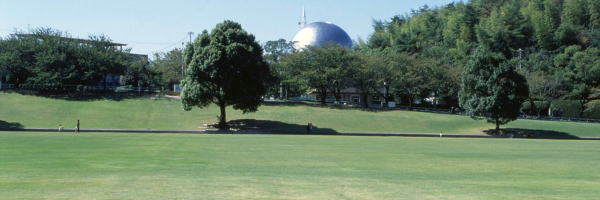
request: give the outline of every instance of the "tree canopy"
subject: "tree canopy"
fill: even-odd
[[[133,67],[144,68],[147,64],[147,60],[139,60],[130,55],[128,49],[122,50],[113,44],[108,36],[92,36],[87,40],[72,39],[67,33],[48,28],[38,28],[29,33],[18,33],[0,40],[0,73],[2,80],[14,84],[18,87],[24,84],[29,85],[36,85],[35,89],[46,90],[64,90],[68,86],[79,85],[84,86],[97,85],[108,75],[122,75]]]
[[[240,24],[232,21],[225,21],[216,26],[211,32],[204,31],[190,44],[185,48],[184,57],[187,67],[182,85],[182,102],[185,110],[191,110],[193,106],[205,107],[212,103],[219,105],[221,113],[218,127],[227,129],[225,108],[232,105],[234,109],[241,110],[245,113],[256,112],[266,91],[266,83],[272,78],[269,67],[262,57],[263,49],[255,40],[254,36],[243,30]]]
[[[288,71],[290,77],[290,82],[297,84],[304,84],[316,90],[321,97],[321,104],[325,104],[328,93],[332,93],[336,101],[340,101],[340,94],[341,90],[351,86],[351,81],[350,77],[352,77],[354,68],[352,66],[357,58],[352,54],[350,49],[336,44],[328,44],[321,47],[313,46],[285,57],[281,61]]]
[[[160,74],[160,83],[161,85],[170,87],[174,84],[179,83],[183,78],[184,63],[183,62],[183,49],[176,48],[172,50],[165,53],[155,53],[154,55],[155,59],[151,63],[150,68],[154,70]]]
[[[525,78],[516,72],[512,63],[506,62],[505,58],[501,53],[492,51],[484,46],[480,46],[475,52],[466,67],[462,77],[461,90],[459,94],[460,104],[473,119],[487,119],[488,122],[496,124],[496,130],[499,130],[499,126],[514,120],[518,117],[522,103],[525,101],[529,94],[529,90]]]

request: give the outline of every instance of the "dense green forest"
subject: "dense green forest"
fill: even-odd
[[[73,39],[68,33],[50,28],[38,28],[26,33],[16,33],[4,38],[0,38],[0,82],[14,84],[14,88],[41,90],[39,91],[66,92],[77,90],[86,90],[106,86],[106,76],[121,76],[119,81],[121,85],[149,86],[156,85],[156,80],[157,73],[147,68],[149,61],[142,56],[138,56],[129,53],[130,49],[123,49],[113,43],[109,37],[102,35],[93,35],[86,39]]]
[[[278,79],[269,91],[272,96],[297,96],[313,90],[323,96],[330,94],[339,102],[339,89],[351,87],[360,89],[365,107],[369,107],[365,98],[371,95],[379,96],[385,101],[396,101],[409,106],[418,99],[433,98],[443,100],[447,107],[466,107],[460,103],[460,93],[465,91],[465,86],[471,84],[470,90],[481,90],[491,80],[503,81],[502,77],[489,75],[501,73],[513,78],[512,84],[527,86],[527,90],[518,90],[527,97],[520,112],[532,115],[548,115],[578,117],[600,117],[600,31],[600,0],[473,0],[465,3],[459,2],[435,8],[423,7],[408,14],[395,16],[387,20],[375,20],[373,26],[374,32],[366,41],[359,39],[351,50],[345,50],[334,46],[310,47],[301,51],[294,51],[291,43],[284,40],[270,41],[265,44],[265,57]],[[488,63],[488,69],[481,71],[482,63]],[[504,92],[493,86],[489,86],[499,94]],[[437,106],[422,101],[422,106]]]
[[[359,41],[358,48],[379,49],[390,49],[424,58],[434,59],[449,68],[463,68],[469,61],[470,57],[478,47],[484,45],[489,47],[491,51],[502,53],[507,61],[515,64],[519,73],[526,77],[530,90],[529,101],[526,105],[530,113],[539,113],[543,104],[546,108],[554,101],[571,100],[579,102],[579,116],[583,116],[584,112],[593,109],[592,100],[599,98],[600,68],[600,1],[596,0],[473,0],[466,3],[454,3],[438,8],[429,8],[425,6],[406,15],[393,16],[389,21],[374,21],[374,34],[366,41]]]

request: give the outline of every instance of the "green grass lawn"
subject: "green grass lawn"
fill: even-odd
[[[64,100],[22,95],[14,93],[0,93],[0,119],[8,123],[19,123],[25,127],[36,128],[58,127],[58,123],[69,128],[74,127],[76,120],[80,119],[83,128],[146,129],[197,129],[204,124],[217,122],[218,108],[214,106],[203,109],[195,109],[190,112],[183,111],[178,100],[141,98],[120,100],[70,101]],[[372,112],[353,109],[336,109],[299,105],[297,106],[262,106],[257,113],[246,114],[230,109],[228,111],[228,120],[255,119],[264,124],[273,124],[283,130],[290,130],[303,131],[306,124],[311,123],[320,128],[331,131],[344,132],[394,132],[417,133],[446,133],[479,134],[483,131],[495,127],[483,121],[475,121],[466,116],[462,116],[405,111]],[[518,120],[503,127],[536,130],[550,130],[577,136],[592,137],[600,137],[600,124],[540,121],[532,120]]]
[[[382,137],[322,136],[144,134],[96,133],[46,133],[0,132],[0,199],[261,199],[462,199],[597,199],[600,195],[600,142],[588,141],[502,139],[461,139]]]

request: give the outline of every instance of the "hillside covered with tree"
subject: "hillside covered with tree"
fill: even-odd
[[[540,107],[549,108],[556,100],[567,100],[579,103],[578,112],[580,117],[596,108],[598,103],[592,100],[600,98],[600,15],[600,1],[594,0],[473,0],[466,3],[454,3],[438,8],[429,8],[425,6],[406,15],[399,15],[385,21],[374,21],[374,34],[366,41],[359,41],[358,49],[381,49],[412,55],[425,60],[435,60],[438,64],[448,68],[452,71],[463,71],[477,48],[485,45],[490,51],[499,53],[507,60],[503,62],[515,64],[516,71],[526,78],[530,93],[525,110],[531,114],[545,114]],[[445,77],[451,80],[458,80],[458,77]],[[455,76],[464,76],[465,74],[454,73]],[[456,93],[450,93],[450,97],[456,97]],[[452,86],[460,87],[458,83]],[[452,91],[459,91],[455,87]]]

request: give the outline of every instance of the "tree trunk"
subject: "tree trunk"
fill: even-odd
[[[533,99],[531,97],[530,100],[530,115],[535,115],[533,114],[538,113],[537,110],[537,108]]]
[[[579,103],[580,104],[579,109],[579,118],[583,118],[583,111],[585,111],[585,100],[580,100]]]
[[[368,93],[364,93],[362,96],[362,103],[364,108],[369,108],[368,97]]]
[[[538,118],[542,117],[541,116],[542,109],[540,108],[536,110],[537,112],[536,113]],[[543,100],[541,104],[542,104],[543,107]]]
[[[413,102],[413,98],[412,95],[409,95],[408,99],[409,101],[409,110],[410,110],[414,109],[412,107]]]
[[[437,109],[438,104],[437,93],[438,92],[433,92],[433,100],[432,102],[434,109]]]
[[[341,91],[338,87],[337,89],[336,87],[334,95],[337,102],[340,103],[341,101]]]
[[[219,103],[220,111],[220,117],[219,121],[218,126],[219,129],[224,130],[228,128],[226,120],[226,108],[225,103]]]
[[[497,133],[500,133],[500,123],[498,119],[495,120],[496,124],[496,128],[495,129]]]
[[[319,93],[321,94],[321,105],[326,105],[327,89],[322,89],[320,91],[319,89]]]
[[[104,91],[108,90],[107,89],[107,85],[106,78],[107,80],[107,75],[105,74],[103,78],[103,81],[104,85],[103,83]],[[139,83],[138,86],[139,88]]]
[[[389,86],[387,85],[385,86],[384,87],[384,106],[387,107],[388,105],[390,93],[389,95]]]

